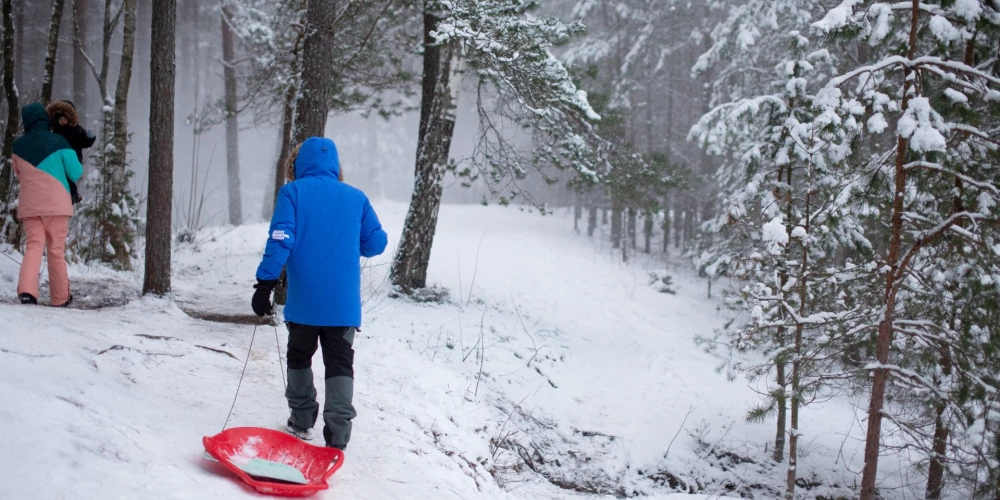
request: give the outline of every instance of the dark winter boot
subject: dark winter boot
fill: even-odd
[[[27,293],[23,293],[19,295],[20,304],[24,305],[38,305],[37,298]]]
[[[312,434],[311,429],[302,428],[295,425],[292,421],[292,419],[289,419],[286,424],[287,429],[289,433],[301,440],[308,441],[312,439]]]
[[[69,308],[73,301],[73,297],[71,294],[69,298],[65,303],[58,307],[66,308]]]

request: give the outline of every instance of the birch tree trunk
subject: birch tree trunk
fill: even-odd
[[[171,291],[172,198],[173,194],[173,157],[175,108],[174,104],[176,71],[175,27],[176,23],[176,0],[153,0],[150,69],[151,80],[148,194],[145,261],[144,294],[164,295]]]
[[[2,13],[3,33],[2,37],[3,55],[3,89],[6,100],[8,111],[0,156],[0,242],[5,242],[17,246],[19,242],[19,229],[11,207],[13,203],[13,185],[12,156],[13,144],[19,125],[19,103],[17,90],[14,80],[15,73],[13,9],[12,0],[3,0]]]
[[[886,264],[889,269],[886,273],[885,293],[883,302],[884,312],[879,328],[876,346],[876,362],[882,366],[887,364],[893,333],[893,323],[897,290],[896,281],[903,233],[904,197],[906,190],[906,156],[909,144],[906,138],[898,135],[897,142],[895,164],[895,182],[893,198],[890,239]],[[885,392],[889,373],[886,368],[879,367],[874,370],[868,415],[868,425],[864,455],[865,463],[862,476],[860,500],[874,500],[876,496],[877,472]],[[920,0],[912,0],[911,14],[911,23],[907,58],[912,60],[915,53],[919,23]],[[914,83],[912,66],[906,66],[904,70],[903,96],[900,114],[905,114],[909,106]]]
[[[230,25],[233,14],[231,5],[227,3],[223,8],[221,14],[222,43],[224,70],[224,99],[226,118],[227,168],[227,179],[229,212],[229,221],[231,225],[237,226],[243,222],[239,166],[239,135],[237,110],[237,84],[235,70],[235,36]]]
[[[123,6],[124,12],[123,41],[121,59],[113,110],[113,138],[112,147],[108,154],[109,158],[111,203],[119,208],[121,215],[104,221],[111,246],[114,250],[113,263],[121,269],[130,270],[132,250],[130,243],[134,238],[134,227],[129,215],[135,207],[129,207],[126,199],[127,181],[127,148],[128,144],[127,107],[134,53],[136,21],[136,0],[126,0]],[[173,126],[171,121],[169,124],[159,123],[158,127]]]
[[[435,44],[431,34],[436,28],[442,17],[433,9],[434,3],[428,0],[424,9],[424,48],[421,109],[416,160],[414,192],[412,196],[401,239],[395,256],[390,275],[393,283],[405,291],[426,287],[427,272],[438,218],[445,174],[456,120],[455,109],[458,100],[461,80],[461,46],[454,41],[443,45]]]
[[[49,34],[42,85],[42,92],[41,99],[43,104],[48,104],[51,100],[52,90],[54,79],[54,72],[59,39],[59,34],[63,10],[64,0],[53,0],[51,20]]]

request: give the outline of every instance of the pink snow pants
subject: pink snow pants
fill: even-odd
[[[60,306],[68,302],[70,295],[70,284],[64,252],[69,226],[70,216],[44,216],[40,217],[29,217],[22,220],[27,237],[25,253],[20,270],[17,290],[18,294],[26,293],[39,298],[39,275],[43,254],[43,250],[47,248],[48,267],[51,299],[51,305]]]

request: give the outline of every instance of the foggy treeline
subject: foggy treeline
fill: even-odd
[[[720,354],[727,373],[767,383],[759,406],[748,410],[750,421],[776,422],[772,460],[787,465],[785,499],[796,497],[801,408],[840,395],[867,400],[865,468],[857,474],[861,499],[877,498],[878,455],[903,448],[920,456],[914,464],[926,499],[951,491],[979,498],[1000,498],[1000,336],[994,332],[1000,310],[1000,247],[996,246],[1000,117],[1000,4],[994,0],[877,1],[873,0],[670,0],[436,1],[176,0],[175,122],[150,124],[154,3],[149,0],[4,0],[5,158],[9,166],[12,103],[70,99],[100,140],[85,162],[84,203],[69,244],[75,258],[130,268],[140,245],[146,210],[151,126],[173,129],[172,238],[190,244],[204,227],[268,220],[290,150],[309,135],[326,134],[338,143],[347,180],[375,198],[411,203],[390,278],[404,293],[424,288],[440,203],[511,204],[540,211],[571,210],[579,233],[609,243],[618,258],[685,256],[706,280],[724,283],[723,309],[734,319],[702,342]],[[13,203],[16,186],[6,165],[0,183],[5,242],[19,244]]]

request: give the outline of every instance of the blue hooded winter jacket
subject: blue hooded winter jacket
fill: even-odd
[[[334,142],[328,138],[312,137],[303,142],[294,165],[296,179],[281,188],[270,226],[270,232],[263,258],[255,276],[260,280],[277,280],[284,265],[287,271],[288,291],[284,314],[286,321],[303,325],[353,327],[361,327],[360,257],[373,257],[383,253],[387,244],[387,237],[371,204],[363,192],[339,181],[339,156]]]

